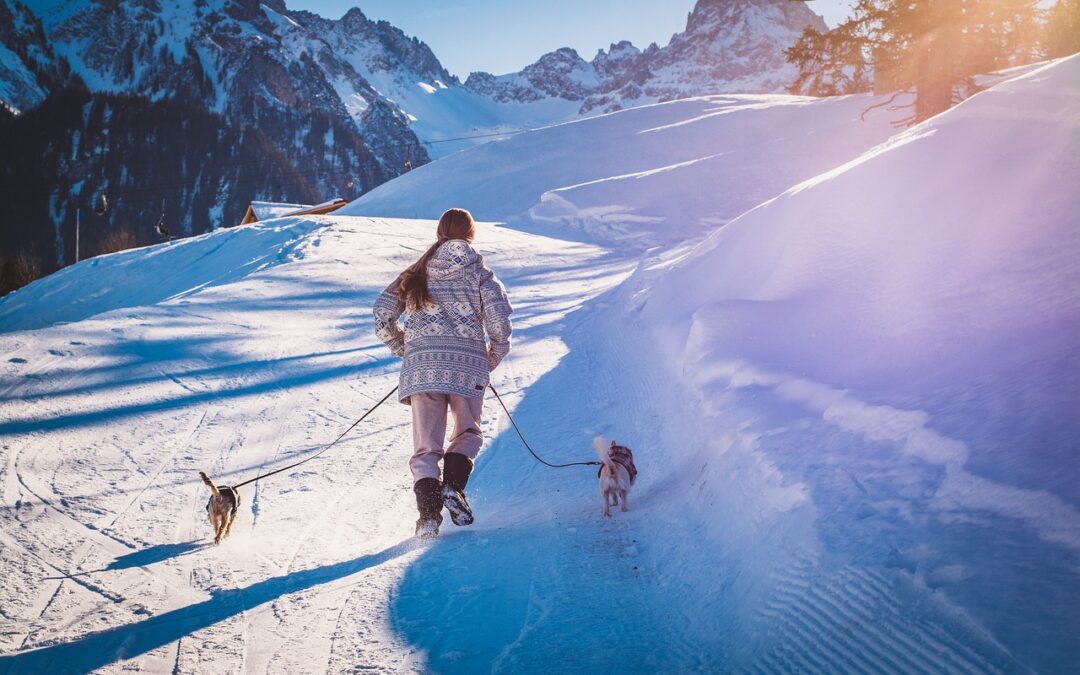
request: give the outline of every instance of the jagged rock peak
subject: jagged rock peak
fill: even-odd
[[[824,21],[808,8],[804,2],[789,0],[699,0],[688,16],[685,34],[714,34],[723,27],[731,27],[750,14],[761,16],[780,23],[799,22],[803,21],[818,24],[824,29]]]

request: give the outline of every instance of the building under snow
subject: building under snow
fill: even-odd
[[[325,214],[335,211],[349,202],[340,198],[335,198],[316,205],[309,205],[260,201],[252,201],[247,209],[244,217],[239,224],[243,225],[259,221],[288,216]]]

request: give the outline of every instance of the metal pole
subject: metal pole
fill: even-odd
[[[76,236],[75,249],[75,262],[78,263],[79,261],[80,227],[81,208],[77,208]]]

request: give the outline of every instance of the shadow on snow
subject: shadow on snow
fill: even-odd
[[[411,539],[379,552],[337,563],[271,578],[245,587],[215,591],[209,600],[160,614],[148,619],[94,633],[66,642],[12,655],[0,656],[0,672],[48,672],[53,673],[86,672],[103,667],[120,659],[128,659],[151,651],[252,608],[275,600],[287,594],[302,591],[347,577],[380,565],[412,550],[416,545]],[[139,552],[130,555],[137,557],[141,554],[150,558],[162,555],[167,551],[158,550],[151,553]],[[125,556],[113,562],[131,566],[147,562],[121,561]]]

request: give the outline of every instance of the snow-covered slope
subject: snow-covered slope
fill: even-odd
[[[310,30],[329,46],[333,52],[406,116],[412,130],[423,142],[424,151],[432,157],[440,157],[490,140],[497,133],[538,126],[573,116],[579,105],[562,99],[525,102],[501,102],[463,87],[456,77],[447,72],[427,46],[415,38],[410,38],[387,22],[370,20],[356,7],[337,20],[329,20],[308,12],[291,12],[290,16]],[[358,118],[368,105],[363,95],[355,93],[347,82],[337,82],[337,89],[347,109]]]
[[[523,229],[552,228],[563,236],[609,240],[622,246],[639,239],[642,243],[679,242],[717,227],[790,186],[855,157],[892,134],[891,114],[878,109],[859,122],[860,113],[877,100],[863,95],[826,100],[779,96],[709,96],[656,104],[540,129],[462,152],[413,171],[357,199],[342,210],[345,214],[384,215],[434,218],[451,205],[466,204],[480,219],[504,221]]]
[[[739,429],[733,436],[782,473],[783,483],[804,493],[815,523],[807,540],[825,569],[807,583],[817,602],[843,607],[852,591],[828,585],[844,567],[892,570],[935,601],[960,609],[1020,663],[1042,672],[1071,672],[1080,666],[1080,612],[1072,600],[1080,589],[1080,462],[1080,420],[1080,190],[1080,57],[1073,57],[1004,82],[850,162],[797,186],[727,225],[671,270],[650,283],[633,325],[652,334],[671,368],[680,372],[718,428]],[[779,595],[777,617],[796,649],[819,654],[823,648],[798,634],[803,608]],[[825,625],[844,632],[856,624],[828,615]],[[725,488],[714,483],[704,489],[725,502]],[[730,459],[719,459],[708,475],[722,475]]]
[[[0,408],[3,566],[3,672],[106,670],[532,672],[1073,672],[1080,666],[1077,557],[1076,444],[1078,281],[1076,249],[1079,56],[1009,80],[883,145],[885,118],[856,122],[865,100],[707,99],[661,105],[557,127],[435,162],[373,193],[366,207],[399,216],[458,204],[508,220],[516,227],[481,225],[478,246],[506,283],[516,308],[515,350],[493,378],[534,447],[552,461],[589,460],[594,433],[633,447],[641,473],[627,513],[603,520],[592,469],[548,469],[529,458],[493,399],[486,402],[486,444],[470,487],[478,522],[427,545],[410,545],[413,501],[408,488],[409,418],[397,404],[379,411],[341,445],[306,466],[247,488],[237,533],[222,548],[205,548],[204,492],[196,468],[234,483],[328,442],[392,386],[397,363],[372,337],[368,308],[376,292],[431,240],[435,223],[350,215],[273,221],[79,264],[0,300]],[[571,192],[578,206],[625,204],[665,220],[558,219],[533,210],[553,188],[620,176],[597,192]],[[726,151],[742,161],[712,167],[700,160],[677,182],[670,165]],[[648,198],[686,203],[678,219]],[[720,194],[695,202],[709,184]],[[466,170],[472,178],[439,187]]]

